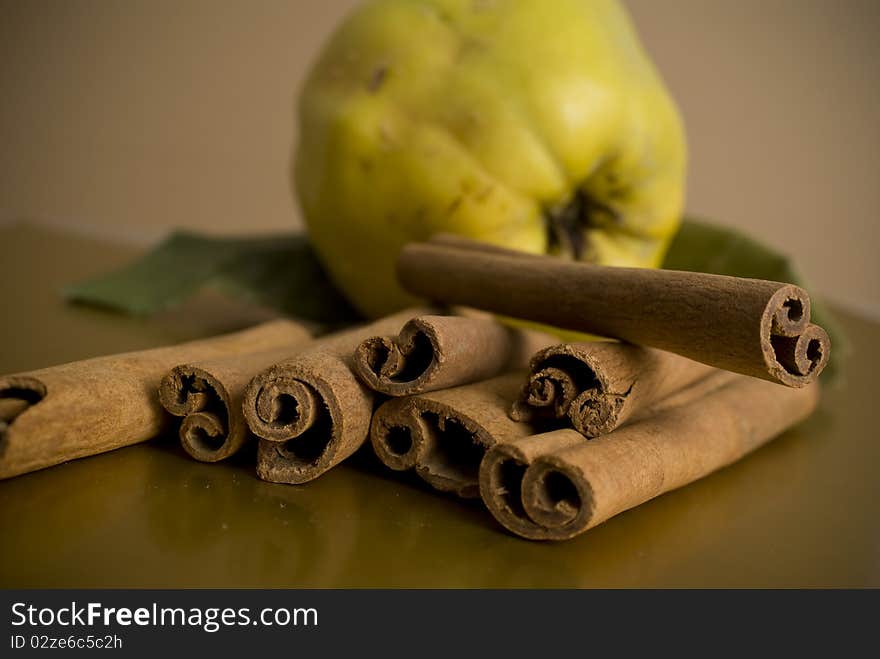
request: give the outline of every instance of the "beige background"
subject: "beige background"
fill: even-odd
[[[154,240],[175,225],[222,232],[286,229],[299,223],[286,176],[294,134],[293,95],[325,35],[354,0],[0,0],[0,222],[27,218],[136,241]],[[880,78],[877,73],[880,2],[869,0],[743,0],[627,0],[635,23],[684,112],[691,150],[688,207],[691,212],[743,228],[797,257],[818,291],[880,318],[880,266],[877,258],[880,197]]]

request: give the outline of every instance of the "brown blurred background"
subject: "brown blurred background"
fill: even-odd
[[[129,241],[152,241],[177,226],[225,233],[282,230],[300,225],[286,174],[294,133],[294,95],[322,40],[355,0],[0,0],[0,222],[29,219]],[[638,29],[683,111],[690,143],[689,212],[740,227],[796,257],[817,290],[848,306],[880,319],[880,216],[880,78],[878,74],[880,3],[875,0],[663,0],[625,0]]]

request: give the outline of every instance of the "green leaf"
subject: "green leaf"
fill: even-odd
[[[762,279],[795,284],[810,292],[810,287],[802,274],[789,258],[736,230],[715,225],[698,220],[686,218],[670,247],[663,265],[667,269],[693,271]],[[833,346],[832,357],[825,371],[828,381],[839,375],[849,349],[849,344],[833,314],[820,299],[811,294],[811,320],[828,331]]]
[[[322,323],[345,323],[357,321],[360,317],[330,280],[317,258],[305,234],[295,234],[250,238],[219,238],[178,231],[137,261],[118,271],[68,287],[63,293],[71,301],[96,305],[135,315],[148,315],[179,303],[206,285],[269,306],[290,315]]]

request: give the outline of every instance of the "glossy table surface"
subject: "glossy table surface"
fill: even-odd
[[[875,417],[880,325],[844,313],[840,316],[854,348],[842,384],[826,390],[820,409],[810,420],[740,462],[701,481],[625,513],[571,541],[558,544],[531,543],[508,535],[479,504],[436,494],[412,477],[385,471],[366,449],[311,484],[296,486],[263,483],[255,477],[251,453],[222,464],[201,464],[187,458],[171,436],[0,482],[0,587],[69,587],[501,587],[546,586],[603,587],[880,586],[880,435]],[[120,266],[137,254],[137,250],[24,224],[0,227],[0,292],[4,305],[0,334],[0,373],[15,372],[108,353],[151,347],[243,327],[267,318],[268,312],[205,293],[177,310],[144,320],[65,304],[58,293],[63,285]]]

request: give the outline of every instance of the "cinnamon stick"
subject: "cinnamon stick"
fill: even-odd
[[[804,290],[791,284],[700,273],[602,266],[533,255],[515,255],[496,248],[485,249],[462,238],[452,242],[445,238],[434,242],[408,244],[401,252],[397,265],[399,281],[409,292],[433,300],[464,305],[578,331],[621,339],[636,344],[659,348],[716,367],[796,387],[804,386],[814,381],[829,360],[830,341],[822,328],[810,322],[810,298]]]
[[[555,342],[550,335],[535,331],[511,328],[490,317],[482,318],[458,316],[423,316],[410,320],[396,336],[376,336],[368,338],[358,346],[354,356],[355,369],[359,377],[373,390],[392,396],[402,396],[438,390],[487,379],[514,368],[525,368],[536,351]]]
[[[676,395],[677,403],[660,409],[656,414],[587,442],[577,431],[562,429],[490,448],[480,468],[480,494],[495,518],[511,532],[529,539],[569,539],[617,514],[669,491],[688,484],[734,462],[808,416],[816,406],[819,392],[817,384],[801,388],[779,387],[757,379],[733,375],[719,386],[712,387],[715,376],[694,385],[690,397],[686,390]]]
[[[180,364],[164,377],[159,387],[160,402],[169,413],[183,418],[179,430],[181,444],[188,454],[197,460],[205,462],[218,462],[237,452],[245,443],[250,435],[244,416],[242,406],[245,387],[256,374],[276,363],[292,356],[309,341],[307,336],[298,341],[291,337],[279,337],[279,344],[273,347],[220,357],[210,360]]]
[[[511,411],[512,419],[523,421],[536,421],[543,418],[560,419],[567,417],[574,428],[586,437],[594,437],[608,433],[646,409],[686,386],[717,371],[717,369],[665,351],[615,342],[586,342],[551,346],[537,353],[531,361],[529,377]]]
[[[362,341],[371,336],[397,333],[409,319],[430,311],[420,308],[403,311],[370,324],[317,339],[297,354],[272,365],[255,376],[245,389],[243,411],[248,427],[258,438],[257,474],[266,481],[297,484],[313,480],[355,452],[367,440],[376,393],[364,385],[353,373],[353,353]]]
[[[535,432],[529,424],[515,422],[507,416],[507,410],[522,381],[523,373],[514,372],[488,380],[448,389],[388,400],[375,411],[371,429],[371,442],[377,456],[389,468],[400,471],[414,468],[417,474],[438,490],[452,492],[462,497],[479,497],[478,472],[480,463],[487,449],[499,442],[509,442]]]
[[[156,391],[162,377],[174,366],[188,359],[207,359],[251,349],[255,346],[276,341],[279,336],[307,338],[309,334],[303,325],[282,319],[239,332],[167,347],[95,358],[7,376],[0,378],[0,479],[30,472],[74,459],[93,455],[150,439],[161,432],[169,419],[160,405]]]

